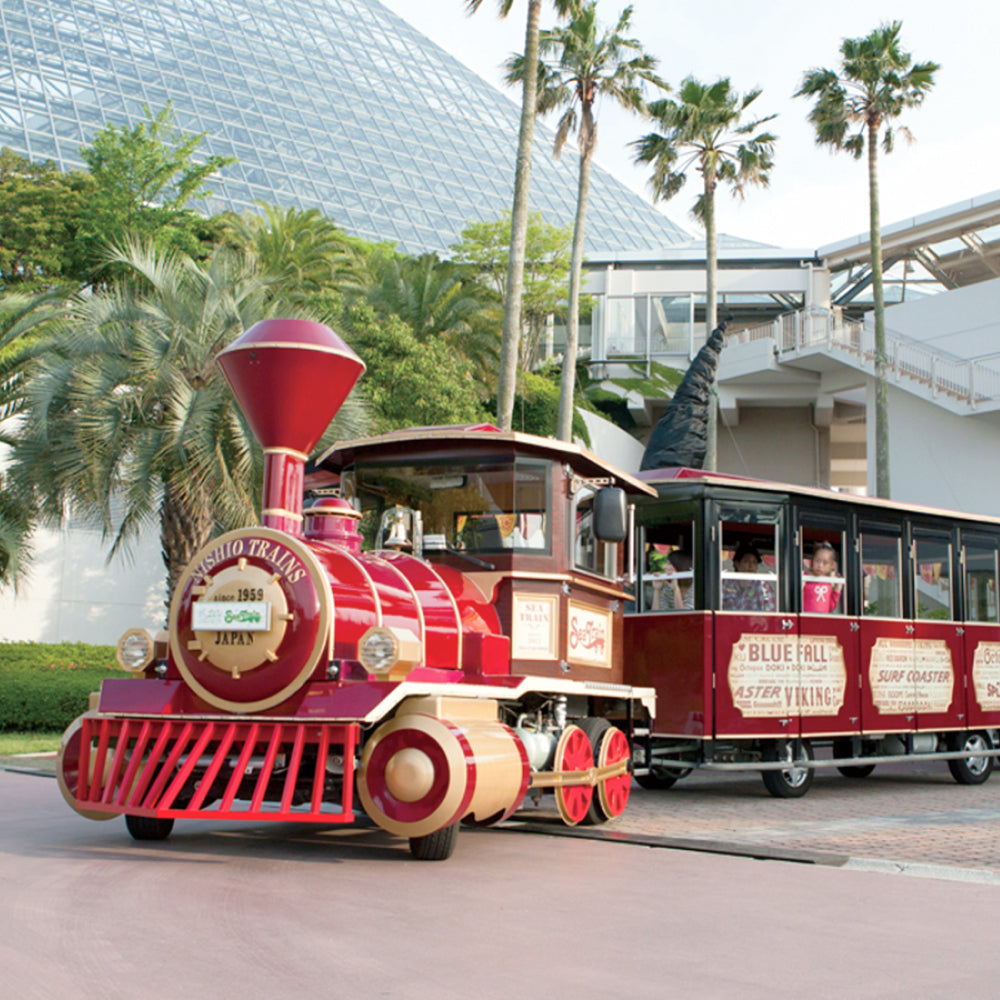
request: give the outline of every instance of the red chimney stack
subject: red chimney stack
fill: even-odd
[[[339,335],[320,323],[302,320],[274,319],[259,322],[218,354],[218,362],[265,453],[264,487],[262,519],[264,525],[294,534],[302,533],[302,502],[304,463],[366,367]]]

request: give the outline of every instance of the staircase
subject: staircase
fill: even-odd
[[[895,332],[886,331],[886,379],[899,387],[938,404],[954,413],[966,415],[1000,410],[1000,354],[964,359]],[[875,340],[873,323],[844,319],[839,310],[814,309],[783,314],[772,321],[743,329],[727,336],[727,343],[746,343],[759,340],[773,340],[776,359],[784,363],[823,354],[871,375],[875,375]]]

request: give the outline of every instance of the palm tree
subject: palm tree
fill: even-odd
[[[524,60],[525,70],[522,82],[522,101],[516,162],[512,212],[511,243],[505,299],[498,388],[497,421],[501,430],[511,430],[518,368],[529,199],[531,161],[533,145],[538,83],[537,71],[542,0],[529,0],[526,21]],[[559,17],[567,16],[578,8],[580,0],[552,0]],[[497,0],[500,17],[505,19],[513,5],[513,0]],[[468,13],[476,13],[482,4],[482,0],[466,0]]]
[[[495,375],[499,345],[496,333],[499,319],[498,296],[490,289],[476,280],[472,268],[449,261],[442,261],[433,252],[416,258],[398,254],[372,261],[374,281],[368,293],[368,302],[382,315],[396,315],[406,323],[420,341],[435,336],[448,343],[454,352],[467,358],[485,382],[491,384]]]
[[[806,73],[796,96],[816,98],[809,117],[815,129],[817,143],[846,151],[858,160],[867,149],[870,226],[869,234],[875,319],[876,437],[876,495],[887,499],[890,495],[888,414],[887,396],[884,304],[877,166],[879,137],[885,154],[893,151],[896,129],[912,140],[908,129],[894,124],[904,110],[920,105],[934,84],[934,73],[941,67],[930,61],[913,65],[911,55],[900,48],[901,21],[881,25],[864,38],[842,39],[840,72],[817,68]]]
[[[147,523],[158,522],[169,593],[194,552],[217,531],[255,520],[263,457],[215,361],[218,352],[253,323],[272,315],[304,315],[271,295],[267,276],[256,271],[253,258],[220,248],[204,263],[155,251],[150,245],[128,244],[109,253],[126,278],[92,295],[70,300],[58,332],[37,346],[29,369],[19,429],[15,436],[11,477],[34,494],[42,520],[60,524],[68,512],[99,526],[112,541],[110,556],[126,551]],[[357,408],[347,406],[337,418],[346,434],[360,431]]]
[[[717,234],[715,212],[715,194],[720,183],[731,185],[734,195],[742,198],[749,185],[768,186],[776,137],[767,131],[758,131],[773,115],[749,121],[742,121],[743,113],[760,95],[759,89],[742,96],[731,88],[730,80],[723,78],[708,86],[689,76],[681,84],[676,99],[665,98],[649,103],[649,113],[662,131],[649,133],[632,144],[637,149],[636,162],[652,164],[651,184],[654,200],[666,200],[674,196],[686,182],[688,170],[693,166],[702,176],[702,189],[691,213],[704,226],[706,235],[706,338],[717,327]],[[713,401],[710,406],[705,468],[716,468],[716,408]]]
[[[316,209],[300,210],[257,202],[263,214],[249,213],[234,220],[228,227],[226,237],[240,247],[254,251],[261,271],[270,276],[273,294],[300,301],[307,301],[311,296],[334,289],[342,292],[359,291],[363,285],[364,265],[359,243]]]
[[[38,295],[8,292],[0,296],[0,443],[8,444],[22,423],[18,416],[23,406],[25,387],[25,366],[35,342],[42,337],[58,315],[63,295],[58,289]],[[31,561],[30,538],[36,519],[31,497],[19,489],[17,483],[6,473],[0,475],[0,584],[17,588],[25,577]]]
[[[629,111],[644,112],[642,83],[663,84],[654,72],[657,60],[643,51],[640,41],[623,35],[629,29],[633,7],[625,7],[613,29],[602,31],[597,19],[596,0],[581,5],[566,26],[540,32],[537,111],[540,115],[562,107],[553,152],[558,159],[570,135],[576,132],[579,148],[579,177],[571,259],[566,350],[563,363],[557,436],[571,441],[579,326],[579,295],[582,271],[584,237],[591,165],[597,141],[597,124],[594,113],[595,102],[601,94]],[[527,58],[519,55],[508,62],[508,83],[525,80],[530,70]]]

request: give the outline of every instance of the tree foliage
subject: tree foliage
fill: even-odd
[[[43,288],[55,282],[79,279],[81,272],[77,236],[85,206],[93,196],[95,185],[92,177],[83,172],[63,173],[51,160],[37,165],[5,146],[0,152],[0,282],[5,288],[20,287],[29,290]]]
[[[362,388],[380,419],[382,431],[424,425],[481,423],[490,419],[481,402],[470,363],[451,348],[446,340],[440,337],[417,338],[410,327],[396,315],[380,315],[368,304],[359,302],[345,309],[340,326],[341,333],[366,363],[367,369],[362,381]]]
[[[213,533],[254,520],[258,511],[263,456],[214,359],[220,350],[256,321],[273,315],[294,316],[302,311],[268,294],[267,281],[256,271],[253,260],[222,247],[205,262],[154,250],[149,244],[127,244],[112,253],[124,275],[106,288],[68,302],[58,331],[37,344],[30,362],[10,472],[48,523],[60,524],[68,510],[99,527],[112,542],[110,554],[126,551],[146,524],[158,523],[170,593],[183,567]],[[357,407],[345,406],[337,418],[348,435],[363,427]]]
[[[557,364],[549,364],[536,371],[524,372],[515,401],[512,430],[544,437],[556,437],[558,428],[561,370]],[[595,409],[579,394],[573,417],[573,438],[589,445],[589,433],[578,408]]]
[[[523,328],[521,337],[520,366],[526,372],[539,360],[541,338],[550,315],[566,311],[566,283],[570,266],[571,227],[556,227],[545,222],[540,212],[533,212],[529,214],[526,234],[522,307]],[[511,238],[511,213],[507,212],[498,220],[470,222],[461,233],[462,241],[451,246],[456,261],[470,265],[482,281],[495,289],[502,301],[506,300]]]
[[[390,255],[376,255],[371,263],[372,281],[366,300],[381,317],[396,316],[407,324],[418,340],[425,343],[434,338],[445,341],[452,351],[468,360],[483,383],[492,383],[495,377],[500,344],[500,317],[497,294],[477,281],[473,269],[448,261],[442,261],[434,253],[415,257],[395,253]]]
[[[350,236],[316,209],[301,210],[258,202],[262,214],[250,213],[226,221],[223,238],[241,248],[253,252],[257,259],[260,271],[269,277],[272,293],[299,302],[308,302],[315,296],[338,292],[358,292],[365,286],[365,244],[357,238]]]
[[[211,154],[200,161],[199,148],[207,133],[189,134],[176,127],[170,102],[155,114],[144,104],[145,119],[133,126],[109,124],[95,134],[90,144],[79,149],[96,186],[82,216],[80,237],[88,258],[95,263],[103,258],[107,244],[117,244],[126,239],[149,241],[159,248],[175,250],[196,258],[201,255],[203,242],[218,235],[190,205],[206,198],[212,192],[205,186],[210,177],[235,159]]]

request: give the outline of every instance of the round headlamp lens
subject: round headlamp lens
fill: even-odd
[[[368,671],[381,672],[391,668],[398,657],[397,644],[392,634],[387,631],[371,630],[362,640],[359,647],[359,658]]]
[[[154,640],[145,630],[132,630],[120,638],[117,647],[117,661],[122,668],[128,671],[137,672],[143,670],[152,660],[154,656]]]

